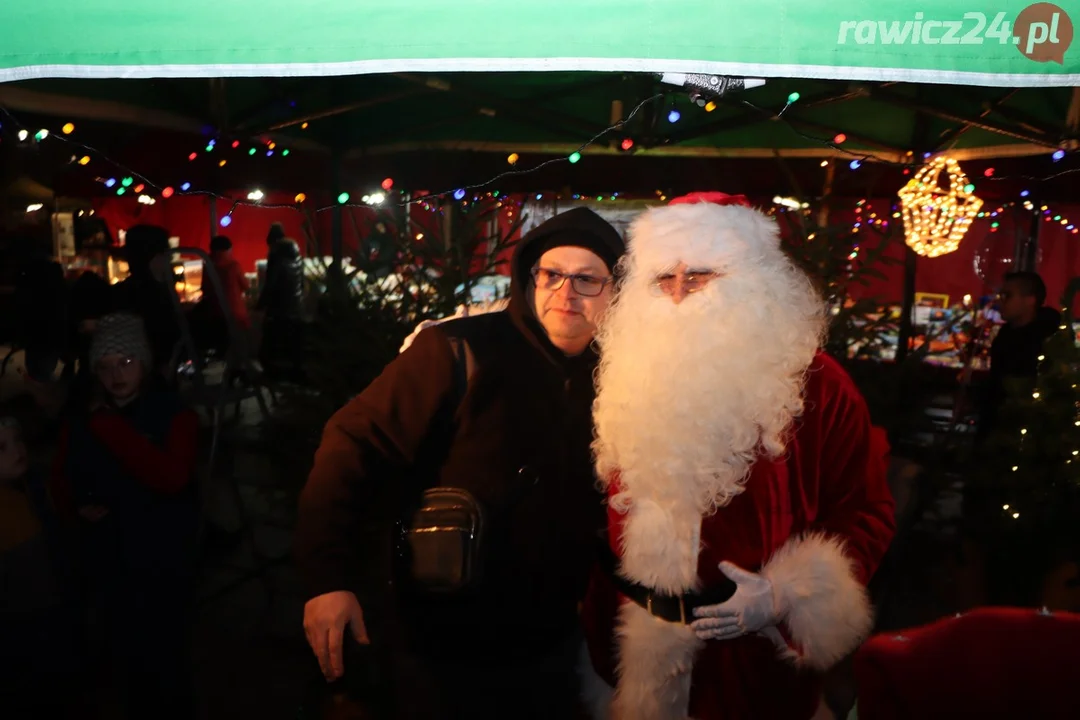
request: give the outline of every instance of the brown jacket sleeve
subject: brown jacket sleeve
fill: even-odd
[[[363,548],[357,547],[366,514],[385,483],[395,482],[414,465],[420,451],[455,398],[454,357],[446,336],[438,327],[422,331],[410,348],[396,358],[368,388],[337,412],[326,425],[310,476],[300,496],[295,553],[310,597],[337,590],[354,589],[365,558]]]

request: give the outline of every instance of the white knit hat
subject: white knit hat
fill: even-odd
[[[89,358],[92,366],[96,366],[104,356],[115,354],[138,358],[146,370],[152,368],[152,356],[143,321],[141,317],[128,313],[115,313],[104,316],[99,320],[90,345]]]

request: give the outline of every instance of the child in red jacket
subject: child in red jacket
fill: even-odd
[[[51,488],[60,510],[78,530],[81,567],[87,601],[102,640],[93,644],[109,654],[130,717],[190,717],[192,712],[186,636],[192,591],[197,506],[192,479],[196,457],[198,416],[183,407],[175,393],[150,388],[151,352],[140,317],[116,313],[100,319],[88,353],[96,378],[96,393],[87,412],[74,416],[64,425]]]

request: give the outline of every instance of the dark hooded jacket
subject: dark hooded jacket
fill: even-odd
[[[303,262],[298,244],[290,238],[282,238],[275,241],[268,254],[264,285],[257,302],[257,309],[264,311],[269,319],[298,319],[302,314],[303,290]]]
[[[345,588],[356,592],[368,618],[389,601],[410,645],[422,652],[495,664],[535,655],[567,638],[576,628],[576,607],[586,588],[595,535],[605,522],[601,496],[597,489],[591,456],[593,377],[598,358],[592,349],[569,358],[552,345],[531,308],[530,270],[542,252],[550,247],[575,244],[564,235],[587,234],[591,243],[606,243],[616,258],[624,246],[616,230],[592,212],[582,209],[556,216],[527,235],[513,257],[511,299],[507,311],[454,320],[427,329],[361,394],[330,419],[301,498],[295,548],[311,596]],[[474,592],[455,597],[427,597],[411,592],[398,571],[392,599],[387,600],[389,544],[365,539],[365,528],[383,528],[415,504],[422,490],[436,485],[465,488],[478,498],[487,511],[484,580]],[[475,368],[463,396],[449,337],[465,337],[475,357]],[[391,624],[380,618],[366,621],[374,641]]]
[[[990,355],[991,360],[986,402],[981,425],[981,433],[984,437],[996,426],[998,416],[1008,397],[1008,384],[1019,379],[1031,380],[1032,386],[1038,373],[1039,360],[1045,341],[1056,332],[1061,324],[1061,314],[1055,309],[1043,306],[1038,311],[1034,320],[1027,325],[1016,327],[1007,324],[1000,329],[991,346]]]

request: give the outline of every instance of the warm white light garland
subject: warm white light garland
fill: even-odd
[[[906,244],[920,255],[932,258],[952,252],[956,250],[984,202],[973,194],[974,189],[956,161],[948,156],[937,156],[918,171],[915,175],[898,193],[902,209]],[[942,170],[947,172],[949,183],[947,188],[942,188],[938,183]]]

